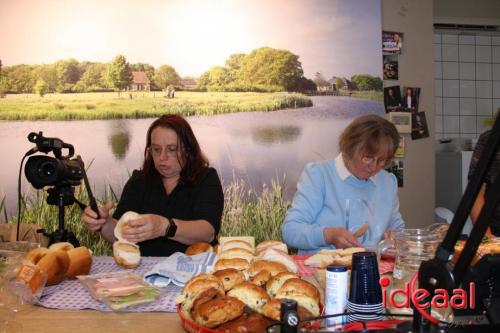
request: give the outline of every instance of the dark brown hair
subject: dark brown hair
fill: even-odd
[[[194,184],[203,169],[209,166],[209,162],[202,152],[190,125],[183,117],[171,114],[165,114],[153,122],[150,126],[147,132],[146,143],[144,154],[144,162],[141,170],[147,179],[152,179],[160,176],[154,165],[154,162],[150,152],[151,140],[151,133],[155,128],[160,127],[171,129],[177,133],[178,148],[182,157],[179,161],[181,168],[180,179],[179,183]]]
[[[385,149],[387,150],[388,158],[392,159],[399,144],[400,136],[394,124],[382,117],[373,114],[369,114],[357,118],[350,123],[341,134],[339,140],[339,148],[342,153],[348,160],[352,160],[357,153],[364,153],[372,156]]]

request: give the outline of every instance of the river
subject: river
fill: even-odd
[[[291,199],[295,190],[296,183],[305,164],[312,161],[334,158],[338,152],[338,137],[344,127],[354,118],[362,114],[371,113],[383,114],[383,102],[335,96],[312,96],[314,106],[309,108],[289,109],[271,112],[259,112],[237,113],[213,116],[193,116],[188,118],[202,148],[211,163],[218,171],[225,184],[229,183],[234,177],[243,179],[257,191],[264,184],[270,184],[270,179],[279,179],[284,182],[286,199]],[[13,214],[17,208],[17,180],[22,156],[35,145],[27,140],[28,133],[42,131],[44,136],[57,137],[74,146],[76,155],[80,155],[87,166],[91,163],[88,173],[90,183],[96,191],[96,196],[103,192],[105,186],[110,185],[116,190],[120,190],[133,169],[140,168],[143,158],[146,131],[153,119],[135,119],[119,120],[108,120],[76,121],[18,121],[0,122],[0,154],[3,158],[0,176],[0,200],[5,196],[8,215]],[[28,193],[31,188],[22,171],[22,193]]]

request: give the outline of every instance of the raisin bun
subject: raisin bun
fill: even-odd
[[[213,248],[209,243],[205,242],[197,242],[192,244],[186,249],[185,254],[190,256],[195,255],[200,253],[213,252],[214,252]]]
[[[271,280],[271,274],[270,272],[266,270],[263,270],[261,271],[251,278],[251,282],[260,287],[264,287],[268,281],[270,278]]]
[[[277,299],[274,299],[264,305],[262,309],[262,314],[267,317],[274,320],[279,321],[280,321],[280,316],[281,316],[280,312],[281,306],[281,300]],[[311,312],[299,305],[297,309],[299,316],[300,319],[310,318],[313,317],[311,313]]]
[[[139,266],[141,260],[141,256],[139,246],[124,239],[122,233],[128,226],[129,221],[137,219],[140,216],[137,212],[129,211],[124,213],[117,223],[114,230],[114,235],[118,240],[113,244],[113,256],[117,264],[129,269]]]
[[[271,276],[274,276],[281,272],[288,272],[288,270],[286,266],[280,263],[271,261],[264,260],[260,260],[253,262],[248,270],[249,277],[253,277],[261,271],[266,270],[271,273]]]
[[[216,330],[221,332],[228,333],[242,332],[247,333],[259,333],[266,332],[267,327],[270,325],[270,320],[258,313],[253,312],[251,313],[245,313],[241,316],[236,319],[223,324],[217,327]]]
[[[286,281],[279,290],[275,298],[278,299],[292,299],[297,301],[298,305],[303,307],[310,312],[314,316],[319,316],[320,310],[319,312],[320,294],[316,287],[310,283],[304,280],[298,278],[294,278]]]
[[[234,286],[239,284],[245,281],[245,277],[242,271],[232,268],[227,268],[229,269],[219,270],[214,272],[213,275],[220,279],[224,287],[224,290],[227,291],[233,288]]]
[[[195,322],[206,327],[211,328],[234,319],[242,315],[245,307],[245,304],[236,298],[232,297],[223,297],[210,300],[200,305],[194,310],[193,315]]]
[[[298,278],[298,275],[288,272],[281,272],[276,275],[269,280],[266,284],[266,289],[268,293],[271,297],[275,297],[281,287],[287,280],[295,278]]]
[[[223,285],[219,278],[213,275],[207,274],[201,274],[188,281],[183,290],[182,294],[177,299],[177,303],[182,303],[181,311],[188,318],[192,319],[191,312],[192,309],[212,299],[219,297],[223,297],[225,294]]]
[[[250,282],[244,282],[238,285],[237,285],[226,294],[228,295],[237,298],[250,308],[257,312],[261,312],[263,305],[270,301],[270,297],[265,290]]]
[[[246,270],[250,267],[250,265],[248,261],[242,258],[232,258],[228,259],[220,259],[216,262],[215,266],[215,270],[221,270],[229,268],[233,268],[241,271]]]

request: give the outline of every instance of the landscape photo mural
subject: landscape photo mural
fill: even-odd
[[[235,230],[223,229],[223,233],[234,233],[254,225],[274,223],[271,229],[279,237],[279,225],[293,196],[300,173],[308,162],[334,158],[338,152],[337,142],[340,132],[353,118],[366,113],[384,114],[382,80],[381,1],[345,0],[211,0],[73,1],[2,0],[0,12],[0,31],[4,31],[0,51],[0,153],[3,159],[0,183],[1,222],[17,220],[17,179],[21,158],[34,145],[26,139],[29,133],[42,131],[45,136],[58,138],[73,145],[86,164],[91,185],[99,202],[117,199],[132,170],[141,168],[147,129],[153,119],[164,113],[175,113],[187,117],[207,157],[222,178],[226,199],[223,221],[230,221]],[[55,207],[46,207],[41,190],[37,195],[22,173],[21,193],[28,205],[22,223],[56,223]],[[80,228],[78,207],[71,207],[66,219],[76,228]]]

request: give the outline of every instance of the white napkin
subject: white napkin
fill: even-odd
[[[212,271],[217,258],[217,254],[213,252],[209,253],[202,253],[192,256],[188,256],[181,252],[177,252],[156,264],[152,269],[144,274],[145,279],[149,282],[158,287],[164,287],[171,283],[182,287],[192,278],[200,274]]]

